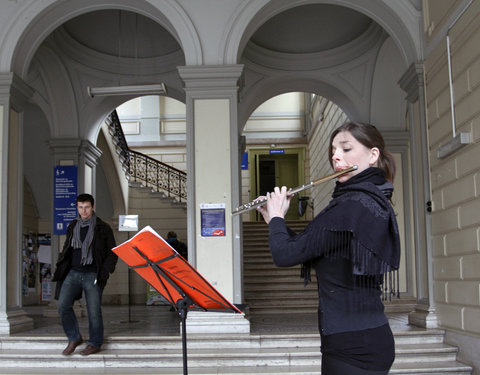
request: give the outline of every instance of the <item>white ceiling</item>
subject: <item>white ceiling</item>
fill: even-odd
[[[265,49],[273,51],[297,54],[306,53],[322,52],[339,47],[353,40],[366,31],[373,22],[370,18],[350,8],[326,4],[311,4],[292,8],[276,15],[263,24],[252,36],[251,42]],[[62,26],[69,35],[83,45],[96,51],[114,56],[129,57],[159,57],[179,50],[181,47],[171,34],[160,25],[144,16],[123,10],[102,10],[84,14],[70,20]]]

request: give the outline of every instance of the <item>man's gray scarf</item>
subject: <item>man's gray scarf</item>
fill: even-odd
[[[94,230],[96,222],[96,215],[94,211],[92,215],[88,220],[81,220],[80,214],[77,218],[77,221],[73,230],[73,235],[72,239],[71,244],[74,249],[81,248],[82,254],[81,261],[81,265],[87,265],[93,263],[93,257],[91,247],[92,242],[94,234]],[[88,226],[89,228],[85,238],[83,242],[81,240],[80,229]]]

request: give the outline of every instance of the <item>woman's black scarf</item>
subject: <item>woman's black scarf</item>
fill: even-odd
[[[394,186],[386,179],[383,171],[377,168],[369,168],[342,183],[337,182],[330,203],[310,224],[311,229],[308,246],[319,251],[318,255],[328,257],[341,256],[353,262],[353,275],[359,280],[376,280],[382,275],[384,298],[389,298],[393,295],[399,296],[399,290],[398,271],[395,278],[394,272],[398,270],[400,258],[400,243],[396,216],[390,201]],[[302,272],[306,282],[310,280],[309,265],[304,266]]]

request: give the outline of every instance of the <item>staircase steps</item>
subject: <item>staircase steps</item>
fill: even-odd
[[[305,312],[317,312],[317,293],[315,280],[306,286],[304,286],[303,280],[300,276],[300,266],[288,267],[278,267],[274,265],[269,249],[268,240],[268,226],[262,222],[243,222],[244,290],[245,301],[248,306],[248,314],[288,314],[300,311]],[[385,312],[408,312],[413,311],[416,302],[415,298],[403,298],[399,300],[385,301]],[[307,221],[290,221],[287,225],[296,232],[302,231],[308,223]]]
[[[244,290],[245,301],[248,307],[248,314],[281,314],[299,312],[315,312],[317,308],[317,299],[316,284],[312,283],[305,287],[300,276],[300,266],[281,268],[274,265],[269,249],[268,240],[268,226],[262,222],[243,222]],[[289,222],[289,226],[296,231],[301,231],[309,223],[304,221]]]
[[[301,279],[290,270],[282,278],[295,278],[296,282],[277,283],[271,280],[265,282],[254,279],[249,283],[249,276],[255,277],[255,269],[245,263],[245,274],[246,299],[255,312],[251,316],[252,328],[257,319],[264,330],[251,330],[256,333],[235,335],[229,334],[217,335],[187,334],[188,358],[188,374],[200,374],[250,375],[263,374],[319,375],[321,363],[320,338],[317,332],[315,315],[317,299],[314,283],[305,288]],[[86,357],[77,354],[67,357],[60,354],[66,345],[65,337],[59,333],[32,337],[25,334],[17,334],[0,338],[0,375],[27,374],[67,374],[77,375],[106,374],[129,375],[152,374],[183,374],[183,357],[181,336],[177,333],[162,335],[155,331],[140,335],[128,335],[129,330],[127,325],[123,334],[121,329],[116,336],[107,337],[100,353]],[[403,324],[392,324],[396,345],[396,360],[389,374],[406,375],[472,375],[472,368],[457,361],[458,348],[444,343],[445,332],[440,329],[427,329],[410,327]],[[293,328],[290,333],[277,327],[283,323]],[[275,275],[278,270],[271,261],[268,267]],[[280,310],[284,313],[263,315],[270,310]],[[301,315],[299,311],[305,313],[307,308],[312,309],[313,314]],[[154,325],[162,317],[155,312]],[[394,320],[403,322],[400,315],[390,317]],[[388,306],[403,305],[392,301]],[[291,315],[284,314],[291,308]]]
[[[0,337],[0,374],[85,374],[181,374],[183,370],[182,342],[180,336],[114,337],[107,338],[102,351],[97,354],[86,357],[77,354],[67,357],[60,354],[65,346],[65,337],[10,337]],[[321,356],[319,349],[320,339],[318,334],[218,335],[192,335],[187,336],[188,355],[188,373],[193,374],[294,374],[302,375],[320,374]],[[389,374],[438,374],[470,375],[473,369],[456,361],[457,349],[443,343],[444,331],[433,329],[414,329],[394,332],[396,343],[396,360]]]

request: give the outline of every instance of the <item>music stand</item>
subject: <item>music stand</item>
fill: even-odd
[[[164,297],[173,306],[180,316],[182,325],[182,346],[184,375],[188,374],[187,359],[186,332],[186,318],[189,309],[198,309],[206,311],[229,311],[237,313],[243,313],[227,300],[176,251],[148,225],[126,242],[112,249],[120,258],[128,264],[129,268],[133,269]]]

